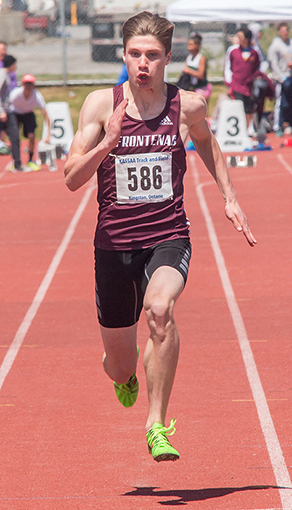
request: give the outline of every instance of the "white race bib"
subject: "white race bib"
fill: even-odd
[[[173,197],[172,178],[172,156],[171,152],[157,152],[153,153],[136,154],[127,156],[115,156],[115,167],[117,198],[117,202],[122,203],[136,203],[159,202]]]

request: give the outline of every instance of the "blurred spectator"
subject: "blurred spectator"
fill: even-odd
[[[254,103],[253,127],[257,132],[261,125],[261,121],[264,111],[264,106],[266,98],[273,100],[275,96],[275,87],[273,81],[264,73],[260,71],[257,71],[254,76],[253,81],[253,85],[251,97]]]
[[[7,45],[5,41],[0,41],[0,68],[3,68],[3,61],[4,57],[7,53]],[[11,72],[10,74],[9,72],[10,81],[9,90],[11,90],[15,87],[17,86],[17,76],[15,72]],[[5,142],[5,138],[6,136],[5,131],[1,130],[0,131],[0,147],[1,149],[5,148],[8,149]]]
[[[0,69],[0,130],[6,132],[10,140],[11,144],[12,155],[14,162],[12,169],[18,171],[22,171],[20,156],[20,150],[19,131],[17,121],[15,115],[9,111],[9,106],[10,73],[16,71],[16,59],[10,55],[5,55],[3,61],[3,68]]]
[[[253,114],[256,107],[252,96],[253,86],[253,81],[255,74],[259,69],[260,65],[260,59],[257,50],[251,46],[252,32],[247,28],[243,27],[238,30],[237,34],[239,43],[228,48],[225,59],[224,75],[224,79],[228,89],[229,96],[233,99],[241,100],[243,102],[247,123],[249,136],[255,134],[252,123],[253,119]]]
[[[201,52],[202,36],[199,34],[194,34],[189,40],[187,46],[189,53],[185,62],[185,66],[182,74],[177,84],[180,88],[197,92],[204,96],[207,101],[211,95],[212,85],[207,80],[207,59]]]
[[[248,25],[248,29],[250,29],[252,33],[252,39],[251,41],[252,45],[258,52],[260,60],[260,71],[264,73],[268,73],[267,72],[269,65],[267,58],[261,46],[260,41],[262,37],[263,33],[261,24],[259,23],[251,23]]]
[[[4,67],[3,66],[3,59],[6,54],[7,54],[7,45],[5,42],[1,41],[0,41],[0,68]],[[10,74],[9,72],[10,80],[10,90],[17,86],[17,76],[15,72],[11,72]]]
[[[268,59],[272,73],[272,76],[275,83],[275,95],[274,118],[274,124],[273,128],[276,133],[281,136],[283,133],[283,127],[287,135],[291,130],[291,112],[289,113],[291,106],[292,83],[291,82],[292,58],[292,42],[289,36],[289,25],[285,22],[281,22],[278,27],[278,35],[272,42],[268,49]],[[282,109],[281,106],[281,100],[282,102]]]
[[[123,83],[128,80],[128,74],[126,64],[123,64],[123,65],[120,72],[117,80],[116,85]]]
[[[5,42],[1,41],[0,42],[0,67],[3,67],[3,59],[4,57],[7,53],[7,47]]]
[[[292,134],[292,76],[286,78],[282,85],[281,101],[280,110],[280,118],[282,122],[283,134]]]
[[[10,109],[16,117],[19,127],[22,123],[24,136],[29,139],[29,160],[27,166],[30,170],[39,170],[40,166],[33,162],[33,158],[35,145],[35,140],[36,118],[33,110],[38,106],[47,124],[47,137],[44,141],[49,144],[50,138],[50,120],[46,110],[46,104],[43,95],[35,89],[35,82],[36,80],[34,76],[30,74],[25,74],[22,79],[22,86],[16,88],[11,92],[9,97],[10,103]]]

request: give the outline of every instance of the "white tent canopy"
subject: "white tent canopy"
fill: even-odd
[[[196,0],[178,0],[169,5],[166,11],[166,17],[173,22],[242,22],[257,21],[283,21],[292,20],[292,0],[279,0],[279,4],[274,0],[246,0],[242,2],[235,3],[234,0],[205,0],[204,2]]]

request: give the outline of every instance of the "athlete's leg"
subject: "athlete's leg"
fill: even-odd
[[[114,382],[114,388],[118,399],[124,407],[130,407],[135,403],[138,394],[139,384],[136,376],[137,356],[137,324],[143,304],[143,294],[141,285],[138,286],[132,275],[133,256],[136,252],[124,252],[101,250],[96,247],[95,254],[96,299],[97,310],[105,352],[103,356],[103,364],[105,372]]]
[[[173,314],[174,304],[184,288],[184,279],[180,272],[173,268],[168,266],[160,266],[153,274],[147,287],[144,299],[144,306],[147,320],[150,331],[150,337],[148,340],[144,354],[144,366],[146,374],[149,403],[149,413],[146,425],[146,430],[150,429],[154,423],[160,423],[165,425],[165,418],[176,370],[179,352],[179,337]]]
[[[11,146],[12,156],[14,160],[15,168],[21,169],[20,145],[19,128],[18,124],[17,119],[14,113],[8,113],[6,125],[6,131],[11,143]]]
[[[25,114],[21,115],[21,120],[23,124],[23,132],[24,136],[28,139],[29,143],[28,142],[29,162],[33,162],[33,157],[35,145],[35,131],[37,126],[36,121],[36,117],[34,112],[30,112]]]
[[[35,141],[35,133],[33,132],[29,133],[28,132],[28,137],[29,143],[28,148],[29,154],[31,157],[32,158],[34,153]]]
[[[137,360],[137,323],[132,326],[121,328],[106,328],[100,325],[105,352],[103,356],[103,366],[106,373],[112,380],[119,384],[126,383],[132,375],[136,372]]]
[[[276,82],[275,89],[275,96],[274,113],[274,117],[273,130],[276,132],[282,129],[282,125],[280,117],[281,98],[282,88],[282,84],[278,82]]]

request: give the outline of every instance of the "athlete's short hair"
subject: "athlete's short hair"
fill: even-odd
[[[251,30],[246,27],[240,27],[237,32],[241,32],[245,35],[243,36],[250,41],[251,41],[252,37],[252,33]]]
[[[18,60],[11,55],[5,55],[3,59],[3,66],[4,68],[8,68],[12,66]]]
[[[277,28],[278,32],[282,27],[287,27],[285,28],[289,29],[289,24],[286,22],[283,22],[279,23],[279,24]]]
[[[123,40],[123,47],[125,51],[127,43],[132,36],[151,35],[157,38],[165,48],[166,56],[171,50],[171,45],[174,26],[169,20],[156,14],[153,14],[147,11],[143,11],[131,17],[124,23],[122,28]]]
[[[195,34],[191,34],[190,40],[194,41],[196,43],[201,45],[202,41],[203,38],[201,34],[197,33],[193,33]]]

